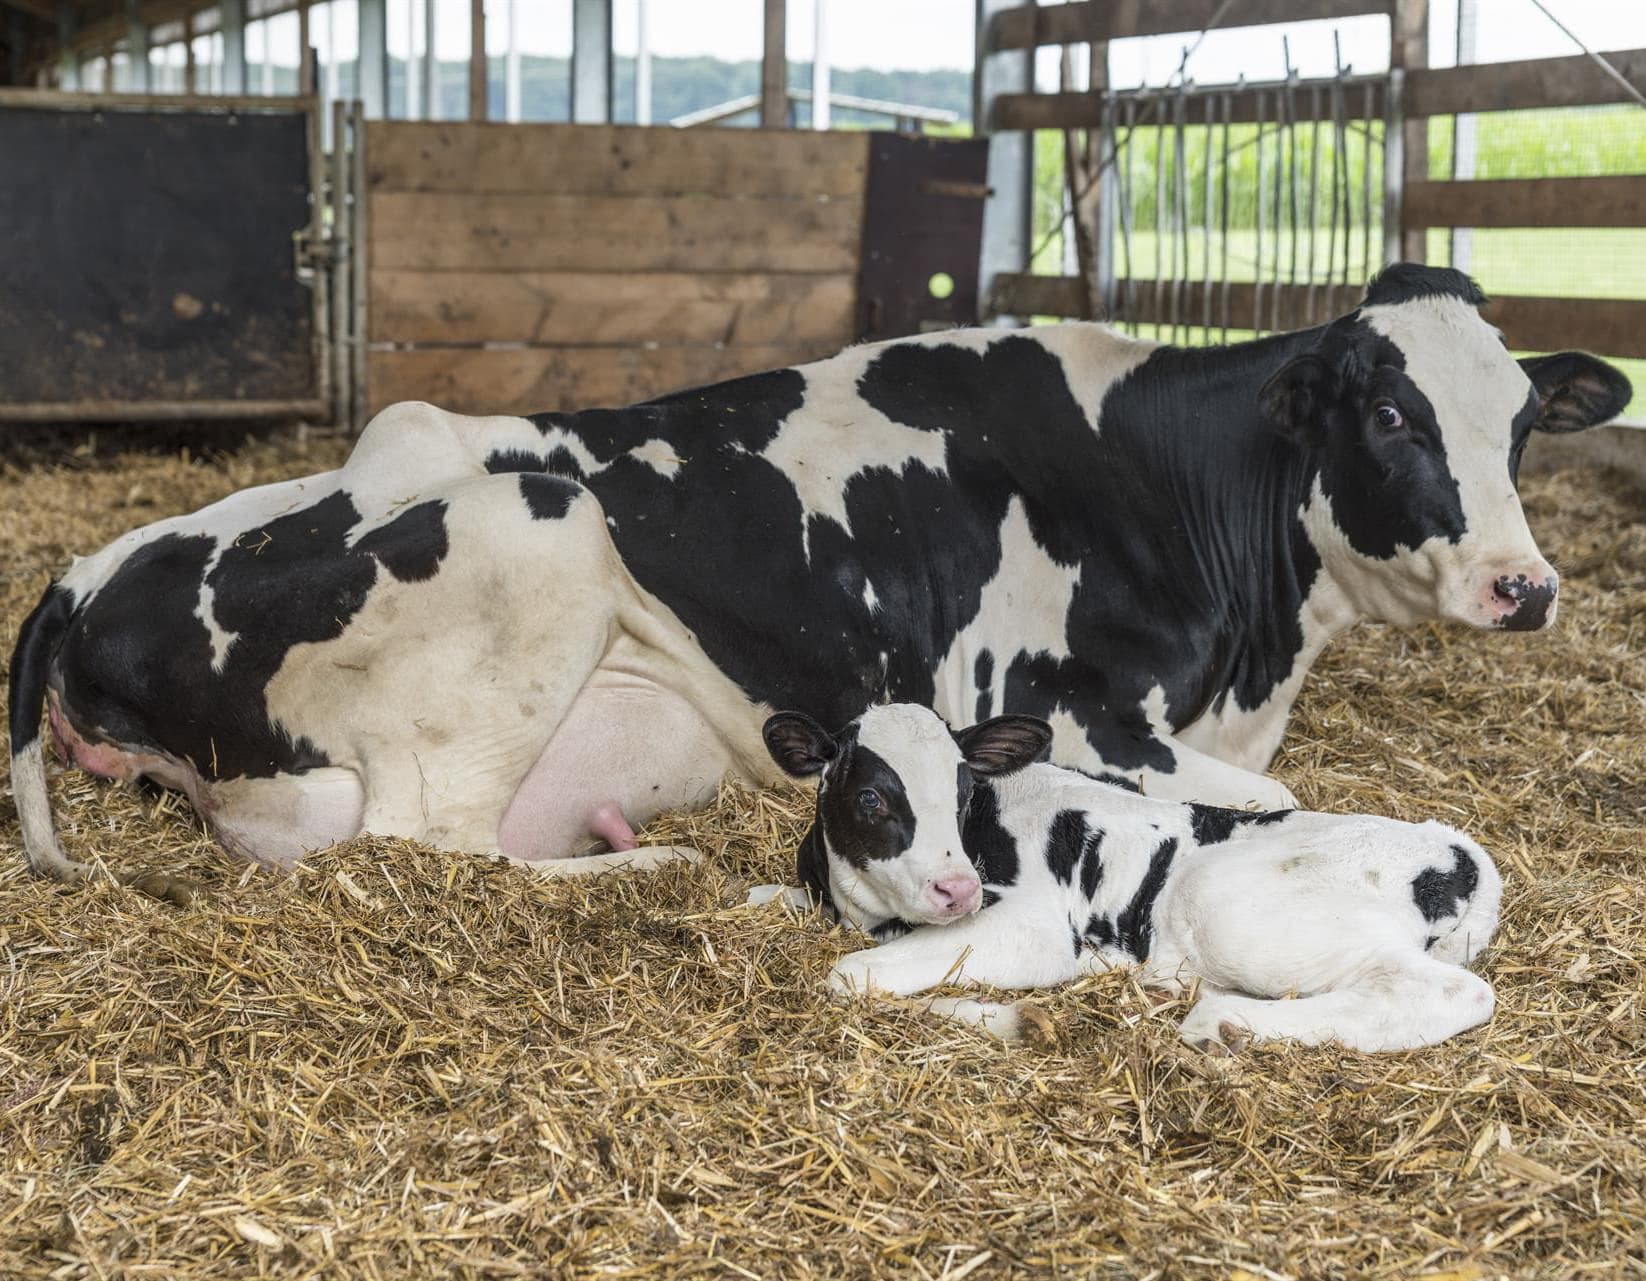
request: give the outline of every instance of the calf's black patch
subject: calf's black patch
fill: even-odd
[[[1009,887],[1017,882],[1020,866],[1016,840],[1000,821],[999,801],[993,784],[984,778],[976,783],[962,829],[962,841],[965,851],[976,867],[983,883]]]
[[[1120,914],[1117,923],[1118,943],[1138,961],[1146,960],[1151,952],[1153,930],[1152,913],[1156,901],[1163,888],[1178,847],[1178,840],[1169,837],[1151,853],[1149,865],[1133,897]]]
[[[1413,879],[1412,888],[1414,902],[1426,921],[1431,923],[1459,915],[1462,907],[1470,899],[1478,884],[1479,870],[1471,854],[1463,846],[1451,845],[1450,850],[1454,857],[1453,867],[1448,870],[1429,868],[1421,872]]]
[[[1280,822],[1295,811],[1289,810],[1258,812],[1236,810],[1190,802],[1189,806],[1191,817],[1191,830],[1193,839],[1197,845],[1206,846],[1227,841],[1237,827],[1249,824],[1266,825]]]

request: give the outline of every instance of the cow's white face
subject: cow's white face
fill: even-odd
[[[1554,619],[1559,579],[1530,534],[1515,486],[1520,457],[1532,430],[1575,431],[1615,416],[1629,400],[1630,387],[1619,371],[1581,352],[1516,361],[1476,309],[1484,299],[1465,276],[1429,271],[1415,290],[1397,267],[1373,283],[1365,307],[1330,326],[1317,348],[1286,365],[1263,390],[1265,410],[1317,458],[1319,469],[1304,520],[1327,571],[1359,613],[1388,622],[1408,623],[1438,616],[1477,627],[1527,631],[1548,626]],[[1456,291],[1434,291],[1435,276]]]
[[[895,920],[913,924],[946,924],[978,910],[984,900],[980,877],[963,849],[960,826],[977,774],[1000,774],[1025,765],[1044,753],[1052,733],[1044,722],[1026,717],[1000,717],[955,735],[934,711],[907,703],[872,707],[836,737],[799,712],[779,713],[768,720],[763,733],[774,760],[792,776],[819,778],[814,838],[824,850],[828,890],[842,918],[870,930]]]

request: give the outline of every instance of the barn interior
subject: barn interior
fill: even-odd
[[[789,880],[808,798],[727,787],[715,807],[653,828],[708,853],[702,866],[591,882],[541,882],[481,860],[368,836],[316,854],[291,876],[237,863],[177,794],[56,771],[51,794],[65,844],[115,871],[184,879],[193,890],[162,901],[113,882],[63,888],[28,876],[8,784],[0,821],[0,1274],[10,1277],[1033,1276],[1558,1278],[1637,1276],[1646,1257],[1646,895],[1639,877],[1646,779],[1646,434],[1628,423],[1534,443],[1520,486],[1532,530],[1564,579],[1559,627],[1519,637],[1366,625],[1329,649],[1307,684],[1275,771],[1308,807],[1459,824],[1491,851],[1508,881],[1503,926],[1480,968],[1499,993],[1491,1024],[1430,1050],[1388,1055],[1270,1045],[1215,1059],[1177,1042],[1183,1007],[1116,973],[1032,997],[1045,1016],[1032,1044],[1007,1046],[903,1004],[839,1005],[824,997],[827,968],[860,940],[779,908],[743,907],[748,885]],[[325,7],[277,0],[0,0],[0,219],[15,250],[0,291],[0,617],[10,638],[52,574],[126,530],[260,483],[337,466],[372,412],[407,397],[475,413],[610,405],[830,353],[850,343],[964,324],[1098,317],[1163,341],[1209,342],[1309,324],[1350,307],[1369,267],[1400,257],[1471,266],[1494,299],[1488,314],[1516,352],[1584,347],[1639,372],[1646,357],[1646,287],[1630,254],[1646,240],[1645,48],[1475,64],[1433,27],[1444,0],[1177,0],[1153,5],[977,3],[972,131],[916,102],[816,103],[783,52],[795,21],[782,0],[750,3],[766,52],[759,89],[683,122],[620,123],[611,0],[569,0],[573,42],[561,120],[522,120],[506,41],[472,40],[461,106],[432,119],[438,67],[391,56],[389,24],[422,6],[358,0],[354,61],[323,56]],[[1386,23],[1387,66],[1225,82],[1110,83],[1111,48],[1149,36],[1357,17]],[[1566,113],[1594,137],[1625,137],[1606,166],[1534,156],[1535,174],[1494,170],[1488,140],[1505,122]],[[265,52],[270,21],[297,21],[300,53],[288,75]],[[471,0],[472,32],[513,12],[506,0]],[[1590,265],[1582,278],[1526,266],[1537,255]],[[827,128],[831,108],[882,121],[882,128]]]

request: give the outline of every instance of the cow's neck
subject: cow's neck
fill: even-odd
[[[1309,454],[1281,438],[1256,412],[1259,389],[1279,367],[1317,342],[1321,331],[1315,329],[1228,347],[1159,350],[1131,379],[1146,400],[1138,427],[1114,420],[1115,399],[1104,401],[1099,435],[1115,429],[1119,448],[1138,451],[1146,473],[1139,480],[1167,498],[1169,510],[1182,518],[1156,534],[1173,580],[1191,590],[1161,594],[1161,633],[1194,636],[1193,673],[1168,692],[1171,718],[1190,742],[1233,762],[1231,753],[1253,757],[1252,768],[1263,768],[1279,741],[1290,707],[1309,665],[1332,636],[1356,622],[1356,615],[1323,568],[1322,558],[1299,515],[1310,499],[1319,465]]]

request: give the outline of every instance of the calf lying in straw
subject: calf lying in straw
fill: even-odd
[[[1139,965],[1146,982],[1176,990],[1198,978],[1200,997],[1180,1028],[1187,1042],[1209,1048],[1281,1038],[1377,1051],[1432,1045],[1490,1018],[1495,1002],[1491,985],[1462,967],[1488,943],[1497,921],[1502,880],[1489,857],[1467,836],[1442,824],[1291,811],[1253,813],[1157,800],[1038,761],[1050,743],[1051,727],[1034,718],[1006,715],[954,733],[929,709],[898,703],[871,709],[834,737],[802,713],[779,713],[763,731],[773,758],[792,776],[818,778],[816,818],[798,853],[799,876],[810,897],[885,944],[845,956],[830,975],[836,993],[914,995],[947,981],[1021,989],[1053,986],[1114,965]],[[946,1014],[1013,1036],[1017,1009],[975,1001],[934,1002]]]

